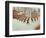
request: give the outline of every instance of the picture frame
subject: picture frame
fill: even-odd
[[[18,37],[18,36],[32,36],[32,35],[44,35],[45,34],[45,3],[36,3],[36,2],[19,2],[19,1],[5,1],[5,35],[6,37],[16,37],[16,36]],[[26,30],[22,30],[22,29],[25,29],[25,28],[27,29],[27,27],[24,26],[24,27],[22,26],[22,28],[21,28],[21,26],[18,26],[17,29],[19,29],[20,31],[16,30],[16,26],[14,27],[13,28],[15,28],[15,30],[12,30],[12,27],[11,26],[12,26],[12,24],[11,23],[12,21],[10,22],[10,20],[12,19],[11,16],[13,17],[14,20],[14,15],[15,13],[13,14],[13,13],[11,9],[13,9],[14,10],[15,8],[20,11],[20,8],[21,8],[21,11],[22,9],[26,9],[25,11],[27,11],[26,13],[28,12],[28,10],[30,11],[32,11],[30,10],[31,8],[33,10],[36,9],[37,10],[39,8],[40,8],[40,22],[41,24],[40,24],[40,31],[39,30],[31,30],[30,32],[29,29],[27,31]],[[16,21],[15,22],[13,22],[13,26]],[[31,29],[34,27],[32,26],[32,28]],[[28,22],[26,22],[27,24]],[[15,11],[18,12],[18,11]],[[21,15],[21,12],[20,15]],[[16,16],[15,19],[16,19]],[[31,7],[29,8],[29,7]],[[35,7],[33,8],[33,7]],[[37,8],[37,7],[39,7]],[[27,9],[29,9],[27,10]],[[41,12],[43,12],[41,13]],[[9,19],[9,18],[11,18]],[[36,23],[37,24],[37,22]],[[20,27],[20,29],[19,28]],[[19,14],[19,13],[18,14]],[[11,14],[11,15],[10,14]],[[13,15],[12,15],[13,14]],[[16,14],[17,15],[17,14]],[[31,15],[32,15],[32,14]],[[18,16],[17,16],[18,17]],[[25,16],[24,16],[25,17]],[[28,17],[28,16],[27,16]],[[32,22],[31,22],[32,23]],[[17,24],[17,23],[16,23]],[[20,23],[19,24],[20,24]],[[25,25],[25,24],[24,24]],[[30,26],[29,26],[30,27]],[[24,28],[25,27],[25,28]],[[20,29],[21,29],[21,30]],[[12,31],[11,30],[12,30]],[[22,31],[21,30],[22,30]],[[14,31],[14,32],[13,32]]]

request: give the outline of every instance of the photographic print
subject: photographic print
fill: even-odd
[[[45,28],[44,30],[45,26],[45,15],[44,17],[45,13],[45,4],[43,3],[34,3],[28,2],[24,2],[10,1],[6,1],[5,8],[6,6],[6,11],[5,9],[6,13],[5,11],[6,18],[5,16],[6,19],[5,24],[6,22],[5,27],[6,32],[5,30],[6,34],[5,32],[6,37],[17,36],[21,36],[34,35],[41,35],[45,34]]]
[[[35,29],[40,30],[40,8],[36,8],[26,7],[13,7],[13,15],[12,24],[13,30],[37,30]]]

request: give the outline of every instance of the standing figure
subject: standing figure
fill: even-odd
[[[28,17],[27,22],[28,24],[29,22],[29,18],[31,17]]]

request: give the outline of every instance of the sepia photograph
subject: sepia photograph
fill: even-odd
[[[13,7],[13,16],[12,23],[13,31],[18,30],[40,30],[40,8],[36,8],[26,7]]]

